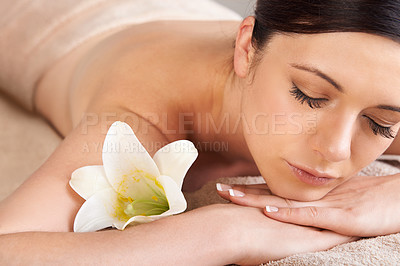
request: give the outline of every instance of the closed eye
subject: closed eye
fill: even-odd
[[[370,127],[375,135],[379,135],[378,134],[386,138],[392,139],[395,138],[395,133],[392,129],[391,127],[386,127],[382,126],[377,123],[372,119],[364,115],[364,117],[368,119],[368,122]]]
[[[293,84],[293,86],[290,91],[290,94],[294,96],[294,98],[302,104],[304,104],[306,101],[310,108],[314,109],[315,108],[321,108],[321,104],[324,102],[328,101],[328,99],[322,98],[313,98],[308,96],[299,89],[295,83],[291,83]]]
[[[292,83],[294,85],[293,86],[290,91],[290,94],[294,96],[294,98],[302,104],[306,101],[310,108],[314,109],[315,108],[322,108],[321,104],[327,101],[328,101],[328,99],[322,98],[313,98],[308,96],[299,89],[296,84]],[[378,134],[383,137],[391,139],[395,138],[396,134],[395,133],[392,129],[391,127],[385,127],[377,123],[372,119],[369,117],[364,115],[368,122],[369,126],[374,134],[374,135],[378,135]]]

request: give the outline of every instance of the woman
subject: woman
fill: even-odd
[[[372,236],[400,231],[396,209],[400,201],[396,188],[400,187],[398,175],[377,179],[350,178],[386,150],[399,154],[399,145],[394,139],[399,127],[400,65],[399,29],[400,1],[326,1],[322,4],[305,1],[259,1],[254,16],[241,21],[213,22],[156,22],[134,25],[85,43],[57,63],[39,82],[35,98],[36,109],[66,138],[53,155],[13,194],[1,203],[1,250],[8,250],[0,255],[7,261],[17,257],[23,262],[36,258],[47,262],[72,258],[84,262],[112,262],[188,264],[255,264],[301,252],[321,250],[353,240],[355,236]],[[102,143],[109,125],[116,120],[128,122],[151,155],[161,146],[178,139],[189,139],[195,143],[224,142],[229,144],[229,150],[216,152],[203,152],[186,179],[185,190],[193,190],[219,175],[222,170],[225,175],[262,174],[274,196],[264,187],[230,189],[220,184],[221,195],[237,203],[258,207],[252,208],[235,205],[213,205],[148,224],[128,228],[124,232],[112,231],[79,234],[71,232],[74,216],[84,201],[67,186],[72,171],[82,166],[101,164],[101,152],[94,148],[96,143]],[[280,209],[286,202],[304,206],[313,201],[316,206],[340,207],[349,206],[354,224],[369,224],[359,233],[336,213],[324,209],[324,219],[311,221],[299,212],[295,226],[284,208],[275,212],[275,206],[264,209],[270,217],[291,223],[284,223],[265,217],[260,208],[272,203]],[[357,200],[358,209],[352,206],[355,191],[364,193]],[[301,226],[312,225],[322,228],[336,229],[335,232]],[[386,217],[384,227],[376,217]],[[379,207],[367,217],[373,204]],[[29,223],[20,222],[29,214]],[[305,210],[321,210],[314,207]]]

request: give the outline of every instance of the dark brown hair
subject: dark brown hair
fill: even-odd
[[[262,49],[268,42],[275,33],[287,33],[310,34],[336,32],[360,32],[373,34],[389,38],[400,43],[400,0],[342,0],[338,1],[328,0],[258,0],[256,4],[255,14],[256,22],[254,28],[252,41],[255,48]]]

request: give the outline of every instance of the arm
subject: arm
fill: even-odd
[[[226,248],[232,242],[225,239],[218,239],[223,235],[213,231],[218,230],[217,226],[196,230],[192,228],[201,228],[201,225],[196,225],[200,220],[198,212],[173,217],[149,224],[133,227],[129,227],[124,231],[111,230],[89,233],[72,233],[74,217],[84,201],[72,190],[68,184],[72,172],[80,166],[102,164],[101,155],[101,145],[104,140],[108,127],[113,121],[102,122],[92,125],[82,121],[79,125],[62,143],[46,162],[16,191],[0,204],[0,264],[8,264],[13,261],[19,264],[29,264],[33,261],[48,264],[58,263],[109,264],[115,263],[146,264],[154,263],[159,264],[168,260],[173,264],[189,264],[188,260],[203,264],[210,263],[210,258],[216,263],[223,263],[217,259],[227,259],[215,253],[227,254],[220,249],[223,242]],[[166,138],[154,127],[134,114],[116,110],[117,116],[121,119],[127,118],[136,132],[145,132],[145,134],[137,134],[144,145],[149,147],[152,142],[166,143]],[[196,245],[202,246],[194,255],[190,250]],[[180,254],[178,262],[176,253],[179,249]],[[133,125],[132,121],[136,121],[138,125]],[[184,226],[190,223],[193,227]],[[213,240],[213,246],[208,245]]]
[[[21,265],[36,263],[42,265],[64,264],[68,265],[85,264],[96,265],[101,264],[166,265],[224,265],[233,263],[250,265],[259,264],[269,260],[274,260],[298,253],[309,252],[327,249],[339,244],[348,242],[355,239],[326,231],[322,231],[317,229],[282,223],[264,217],[261,210],[253,208],[222,204],[208,206],[183,214],[166,218],[150,223],[128,228],[124,231],[118,231],[114,230],[89,233],[53,232],[26,232],[0,235],[0,264],[5,265],[12,263]]]
[[[45,163],[26,181],[11,195],[0,203],[0,234],[28,231],[46,231],[71,232],[75,215],[84,201],[82,198],[71,189],[68,183],[72,172],[78,168],[87,165],[101,165],[102,161],[101,157],[102,145],[108,128],[113,121],[102,121],[99,119],[100,122],[95,125],[91,125],[83,120],[60,145]],[[132,126],[137,128],[137,124],[141,126],[136,132],[147,132],[138,136],[145,146],[149,147],[152,142],[166,143],[166,139],[156,128],[132,113],[126,113],[118,109],[111,110],[116,114],[115,119],[121,118],[122,119],[129,117]],[[135,121],[135,125],[132,125],[132,121]]]
[[[399,211],[400,203],[400,174],[395,174],[386,176],[356,176],[330,191],[326,196],[319,200],[307,202],[303,202],[281,198],[272,194],[265,185],[247,186],[234,186],[233,189],[245,192],[241,197],[235,196],[231,196],[226,190],[218,192],[222,197],[240,205],[258,207],[263,208],[266,216],[279,221],[301,225],[310,226],[331,230],[341,234],[355,236],[370,237],[390,234],[400,232],[400,215]],[[275,211],[271,212],[271,206],[276,207]],[[268,204],[269,208],[265,208]]]
[[[33,261],[41,264],[68,263],[109,264],[114,263],[151,264],[200,264],[227,264],[237,262],[260,263],[270,259],[276,259],[297,253],[327,249],[341,243],[348,242],[350,238],[329,232],[277,222],[271,219],[265,219],[260,209],[226,205],[215,205],[147,224],[129,228],[124,231],[111,230],[89,233],[71,233],[75,214],[84,201],[72,191],[68,184],[72,171],[84,165],[101,164],[101,149],[92,146],[103,142],[108,127],[103,122],[90,127],[83,121],[64,141],[44,165],[37,171],[14,193],[0,204],[0,264],[8,264],[17,260],[17,264],[27,264]],[[166,139],[159,130],[143,121],[139,122],[147,127],[140,136],[141,129],[134,130],[145,147],[150,147],[152,142],[166,143]],[[276,240],[283,242],[280,246],[275,244]],[[119,112],[117,117],[128,117]],[[130,118],[136,117],[131,113]]]
[[[72,265],[80,264],[91,265],[110,265],[114,264],[139,265],[162,265],[167,262],[171,265],[207,265],[211,263],[221,265],[225,264],[229,261],[235,261],[235,256],[229,252],[234,251],[234,247],[230,245],[233,239],[228,239],[229,235],[221,234],[223,228],[217,224],[211,227],[205,227],[200,224],[205,222],[203,213],[208,213],[210,218],[215,217],[213,208],[205,208],[205,209],[171,217],[147,224],[128,228],[124,231],[111,230],[88,233],[54,232],[27,232],[3,235],[0,236],[0,264],[5,265],[11,263],[27,265],[33,262],[43,265],[65,264]],[[209,217],[207,223],[213,223]],[[200,230],[193,230],[193,228],[203,228]]]

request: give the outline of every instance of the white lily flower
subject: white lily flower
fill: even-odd
[[[91,232],[112,226],[120,230],[131,224],[150,222],[168,216],[186,211],[187,203],[181,190],[184,177],[197,157],[198,153],[192,142],[185,140],[175,141],[159,149],[152,158],[141,144],[128,124],[119,121],[112,124],[108,132],[104,142],[102,154],[103,165],[95,166],[86,166],[73,171],[69,184],[80,196],[86,200],[76,215],[74,223],[74,232]]]

